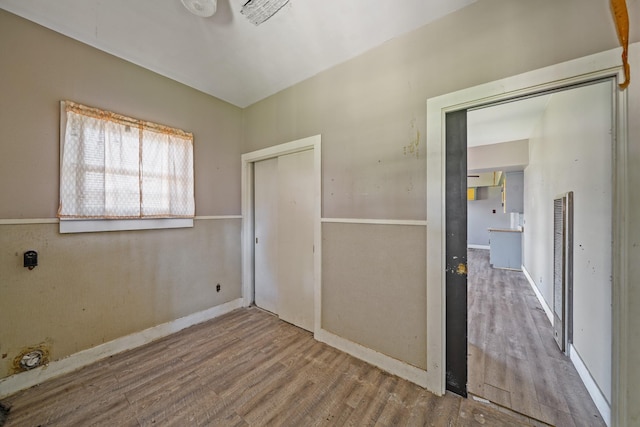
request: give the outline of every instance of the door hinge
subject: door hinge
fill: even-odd
[[[258,244],[258,237],[255,238],[255,243]]]

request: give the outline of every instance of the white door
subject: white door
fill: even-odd
[[[313,289],[314,266],[313,262],[314,164],[313,150],[307,150],[264,161],[256,162],[254,167],[255,241],[255,301],[256,305],[277,314],[284,320],[307,330],[313,331],[314,308]]]
[[[278,263],[279,279],[278,314],[284,320],[309,331],[313,331],[314,308],[313,289],[314,266],[313,262],[314,240],[313,218],[314,208],[314,162],[312,149],[280,157],[278,165],[278,189],[279,193],[278,214],[278,236],[279,240]]]
[[[254,184],[255,234],[255,252],[254,256],[255,268],[255,305],[273,313],[277,313],[278,299],[278,200],[278,159],[274,158],[254,163],[254,174],[255,180]]]

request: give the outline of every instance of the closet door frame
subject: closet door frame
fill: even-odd
[[[320,317],[321,309],[321,176],[321,135],[316,135],[244,154],[241,157],[241,163],[242,245],[241,251],[242,263],[242,292],[243,306],[248,307],[254,302],[254,204],[253,200],[254,188],[254,162],[308,150],[313,150],[314,162],[314,208],[313,212],[314,258],[314,318],[313,333],[318,333],[321,327]]]

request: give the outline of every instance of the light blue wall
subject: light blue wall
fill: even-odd
[[[494,187],[478,187],[477,192],[477,199],[472,201],[468,201],[468,236],[467,240],[469,245],[489,245],[489,227],[500,228],[510,228],[510,215],[503,213],[501,190],[499,185]],[[496,211],[495,215],[492,210]]]
[[[518,171],[514,172],[506,172],[506,212],[509,213],[513,212],[520,213],[524,212],[524,171]]]

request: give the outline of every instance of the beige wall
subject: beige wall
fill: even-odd
[[[224,220],[196,220],[194,229],[186,229],[59,235],[57,224],[0,225],[0,355],[0,379],[11,373],[11,362],[23,348],[46,343],[54,360],[101,343],[197,312],[240,297],[240,219]],[[58,204],[59,144],[59,100],[67,99],[191,131],[194,135],[196,215],[240,215],[240,178],[241,110],[231,105],[0,10],[0,220],[15,219],[54,218]],[[30,272],[22,266],[22,253],[29,249],[40,252],[39,266]],[[223,287],[219,294],[214,290],[217,282]]]
[[[53,361],[84,349],[227,302],[240,297],[240,219],[223,220],[196,220],[194,228],[184,229],[75,234],[58,234],[58,224],[0,225],[0,314],[0,352],[9,355],[1,360],[0,371],[4,377],[11,372],[11,363],[21,349],[45,343]],[[39,254],[39,266],[30,271],[22,266],[22,253],[35,248]],[[221,292],[216,292],[217,283],[221,284]]]
[[[239,147],[241,136],[241,110],[227,103],[127,62],[0,10],[0,126],[1,132],[0,157],[0,218],[54,218],[58,208],[60,100],[70,100],[190,131],[194,134],[195,179],[196,183],[196,215],[236,215],[240,214]]]
[[[424,220],[426,216],[426,189],[425,132],[426,100],[432,97],[614,48],[618,44],[608,2],[599,0],[534,1],[483,0],[429,25],[394,40],[253,105],[244,110],[244,152],[316,134],[323,134],[323,218],[406,219]],[[421,291],[409,286],[395,289],[404,296],[382,299],[375,293],[361,292],[358,310],[353,310],[323,297],[323,312],[341,317],[342,325],[332,325],[333,330],[341,329],[343,337],[355,342],[366,342],[368,333],[345,327],[359,321],[360,312],[397,312],[404,308],[398,301],[422,297]],[[351,266],[339,271],[324,263],[322,289],[342,288],[346,294],[368,287],[364,278],[359,282],[343,280],[351,275]],[[391,245],[380,249],[377,268],[398,272]],[[630,322],[634,354],[640,354],[640,315],[633,308]],[[332,257],[325,249],[341,244],[348,245],[342,234],[328,232],[325,226],[323,258]],[[640,161],[638,120],[632,121],[630,160]],[[629,415],[640,417],[640,395],[629,387]],[[632,258],[638,260],[638,225],[632,225],[629,248]],[[637,0],[629,0],[631,23],[640,22],[640,6]],[[640,191],[631,195],[631,208],[636,217],[640,217]],[[346,236],[360,233],[360,227],[376,227],[372,225],[344,225],[341,230]],[[640,305],[640,289],[631,289],[631,307]],[[390,321],[379,333],[390,336],[399,326]],[[408,255],[417,266],[426,266],[422,253]],[[353,238],[351,247],[340,248],[345,253],[356,253],[362,249]],[[630,182],[640,183],[640,170],[631,168]],[[632,364],[631,384],[638,384],[640,371]],[[640,27],[632,25],[631,41],[640,41]],[[387,343],[372,344],[374,350],[384,352]],[[631,270],[637,277],[640,272],[637,261]]]
[[[422,263],[415,261],[426,257],[426,228],[419,225],[378,225],[327,223],[322,226],[323,240],[322,324],[324,329],[337,335],[349,338],[359,344],[423,369],[427,369],[426,316],[424,308],[426,304],[426,269]]]
[[[394,40],[251,106],[244,111],[245,136],[243,151],[247,152],[268,146],[317,134],[323,136],[323,217],[425,219],[425,140],[426,102],[428,98],[615,47],[617,42],[607,2],[599,0],[537,1],[483,0],[438,21]],[[633,36],[637,39],[640,35],[636,28]]]

